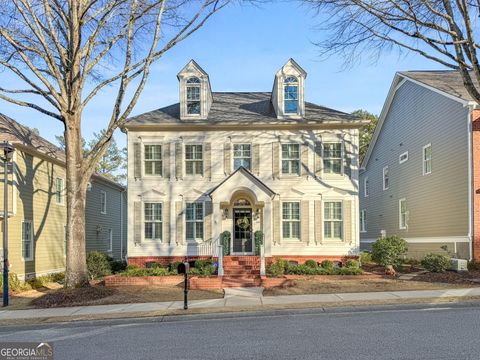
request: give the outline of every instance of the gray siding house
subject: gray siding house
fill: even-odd
[[[396,73],[371,143],[360,170],[360,224],[361,248],[368,249],[381,236],[398,235],[409,242],[409,257],[421,258],[427,253],[449,253],[470,260],[473,255],[474,221],[472,155],[472,122],[475,118],[477,105],[465,90],[459,73],[452,71],[441,71],[427,72],[416,71]]]

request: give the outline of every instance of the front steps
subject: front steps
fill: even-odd
[[[222,288],[248,287],[261,286],[260,269],[260,256],[224,256],[223,261],[224,275],[222,281]]]

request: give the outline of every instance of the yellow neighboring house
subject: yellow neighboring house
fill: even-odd
[[[65,270],[65,227],[66,223],[65,164],[65,155],[59,148],[8,117],[0,114],[0,142],[8,141],[14,145],[16,150],[8,171],[9,186],[8,193],[8,215],[9,255],[10,271],[15,273],[22,279]],[[100,175],[94,175],[89,186],[86,203],[86,223],[87,251],[96,250],[104,252],[117,259],[126,258],[126,222],[124,218],[126,213],[126,188]],[[2,224],[0,232],[3,239],[4,203],[4,170],[3,161],[0,166],[0,219]],[[0,253],[3,257],[3,248]]]

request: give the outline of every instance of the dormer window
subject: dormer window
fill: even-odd
[[[200,93],[201,89],[201,83],[199,78],[195,77],[191,77],[186,81],[187,87],[186,85],[187,103],[187,115],[201,115],[201,101],[200,103],[201,95]]]
[[[298,110],[298,80],[295,76],[290,76],[284,79],[284,114],[297,114]]]

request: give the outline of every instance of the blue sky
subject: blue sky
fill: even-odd
[[[292,56],[307,72],[305,100],[347,112],[361,108],[379,114],[395,71],[437,69],[441,66],[414,55],[400,56],[396,53],[388,54],[374,65],[366,59],[357,65],[342,71],[342,59],[334,56],[324,61],[319,61],[318,50],[312,43],[320,40],[329,34],[315,29],[322,20],[295,2],[275,1],[258,7],[236,5],[223,10],[214,17],[198,32],[172,49],[154,65],[150,78],[134,110],[133,115],[152,110],[178,101],[178,85],[176,74],[193,57],[209,74],[213,91],[271,91],[274,73]],[[33,111],[2,102],[0,112],[12,117],[25,125],[38,128],[42,136],[53,142],[63,130],[59,122]],[[111,109],[110,102],[115,89],[109,89],[96,99],[84,114],[82,129],[85,139],[90,139],[93,133],[101,130],[107,123]],[[115,137],[121,146],[125,145],[125,135],[118,130]],[[13,77],[3,77],[3,81],[15,81]]]

